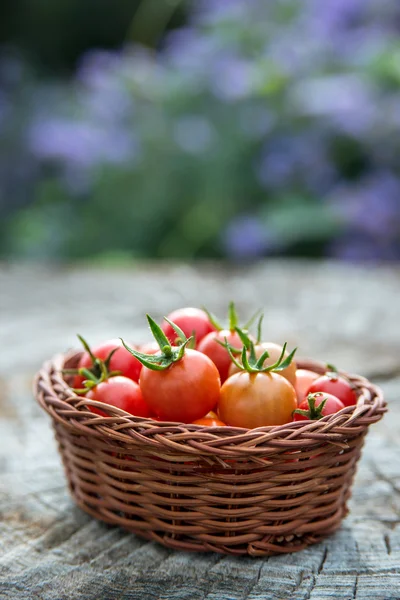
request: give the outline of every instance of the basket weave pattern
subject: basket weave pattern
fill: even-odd
[[[61,369],[77,366],[81,353],[74,353],[46,363],[35,379],[35,394],[39,403],[52,419],[71,494],[84,511],[108,523],[119,525],[144,537],[177,549],[220,552],[230,554],[268,555],[299,550],[317,541],[336,530],[347,513],[347,504],[356,467],[368,426],[378,421],[387,408],[380,390],[361,376],[348,376],[357,387],[358,397],[357,407],[348,407],[335,414],[310,423],[298,422],[252,430],[231,427],[209,428],[193,425],[160,422],[131,416],[121,410],[110,407],[105,411],[111,416],[100,417],[90,411],[87,405],[104,406],[74,394],[61,374]],[[301,360],[297,366],[323,373],[326,366],[311,360]]]

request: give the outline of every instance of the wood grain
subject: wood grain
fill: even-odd
[[[245,269],[209,264],[200,266],[152,264],[108,272],[92,268],[36,268],[16,266],[0,269],[0,598],[54,600],[87,599],[192,599],[211,600],[252,599],[400,599],[400,404],[398,400],[400,387],[400,271],[395,269],[352,268],[330,263],[319,264],[274,262]],[[157,317],[182,304],[206,305],[221,315],[231,298],[235,298],[244,317],[260,306],[266,310],[265,336],[297,346],[301,354],[336,363],[342,368],[374,378],[383,387],[391,412],[368,433],[351,503],[351,511],[339,532],[328,540],[296,554],[259,559],[223,557],[212,554],[201,555],[169,550],[98,522],[83,514],[70,500],[48,420],[31,398],[31,378],[41,362],[56,352],[75,346],[75,332],[84,333],[91,342],[122,335],[139,343],[149,338],[143,314],[147,311]]]

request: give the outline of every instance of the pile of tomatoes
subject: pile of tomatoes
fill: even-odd
[[[350,381],[330,366],[323,376],[311,371],[297,368],[294,358],[295,351],[288,353],[285,346],[261,341],[262,316],[258,320],[257,337],[250,333],[251,323],[239,327],[235,306],[231,303],[229,309],[229,323],[224,329],[212,314],[196,308],[181,308],[169,314],[159,326],[148,314],[147,318],[154,341],[138,347],[120,339],[108,341],[91,349],[82,337],[84,350],[77,369],[65,371],[69,376],[73,375],[72,386],[75,392],[93,400],[119,408],[135,416],[170,422],[192,423],[208,427],[234,426],[248,428],[285,424],[292,421],[317,419],[356,404],[357,394]],[[97,406],[89,405],[91,411],[101,416],[108,415]]]

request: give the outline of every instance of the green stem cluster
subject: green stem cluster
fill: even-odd
[[[228,323],[227,328],[223,326],[217,317],[206,308],[202,306],[202,310],[207,314],[209,320],[214,327],[217,331],[221,331],[227,329],[232,332],[236,330],[239,325],[239,317],[235,305],[234,301],[230,301],[228,309]],[[260,312],[260,309],[243,325],[242,329],[247,330],[249,329]]]
[[[119,348],[114,348],[108,355],[104,361],[94,355],[88,343],[81,335],[77,334],[77,336],[86,351],[90,357],[93,365],[89,368],[62,369],[63,374],[68,375],[79,375],[86,378],[83,382],[83,388],[72,388],[75,393],[79,395],[85,394],[100,383],[113,376],[120,375],[120,371],[110,371],[110,363],[113,356],[118,349]]]
[[[310,420],[317,420],[323,417],[322,411],[328,399],[327,397],[323,399],[318,406],[315,405],[317,399],[323,396],[323,392],[316,392],[316,393],[308,395],[307,400],[309,408],[308,410],[297,409],[293,411],[293,414],[299,414],[305,417]]]
[[[183,331],[174,323],[164,316],[164,318],[172,327],[181,341],[178,346],[172,346],[166,335],[158,324],[153,320],[151,316],[147,314],[146,316],[153,336],[160,348],[160,352],[155,355],[151,355],[142,353],[129,347],[121,337],[122,345],[146,367],[152,370],[162,371],[168,368],[174,363],[179,361],[183,358],[186,347],[193,341],[193,336],[187,338]]]
[[[231,346],[225,337],[224,346],[227,350],[233,363],[242,371],[246,371],[252,373],[280,372],[287,368],[291,363],[298,348],[296,348],[285,358],[287,343],[283,345],[281,354],[276,362],[271,365],[264,366],[266,359],[270,357],[269,351],[265,350],[260,357],[256,357],[255,347],[254,343],[244,331],[237,327],[236,330],[243,343],[243,346],[241,350],[241,363],[235,358],[234,353],[236,349]]]

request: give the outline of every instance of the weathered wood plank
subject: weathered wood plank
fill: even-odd
[[[287,598],[304,599],[400,599],[400,450],[398,439],[400,420],[399,388],[400,310],[395,300],[400,294],[399,271],[354,268],[325,264],[272,263],[248,269],[226,269],[214,264],[193,269],[183,265],[156,266],[111,272],[77,269],[30,269],[18,267],[0,270],[0,394],[0,598],[57,600],[84,599],[174,599],[215,600]],[[213,554],[201,555],[172,551],[91,519],[75,507],[68,495],[48,420],[31,398],[31,377],[42,361],[55,352],[75,345],[74,334],[80,330],[92,341],[121,334],[141,342],[149,336],[142,316],[146,310],[157,316],[181,304],[206,304],[220,314],[231,297],[236,298],[245,316],[260,306],[266,308],[268,337],[300,345],[301,353],[337,362],[342,367],[369,375],[378,374],[390,405],[390,414],[370,430],[358,472],[350,513],[339,532],[322,543],[296,554],[259,559],[226,557]],[[157,295],[161,285],[166,293]]]

